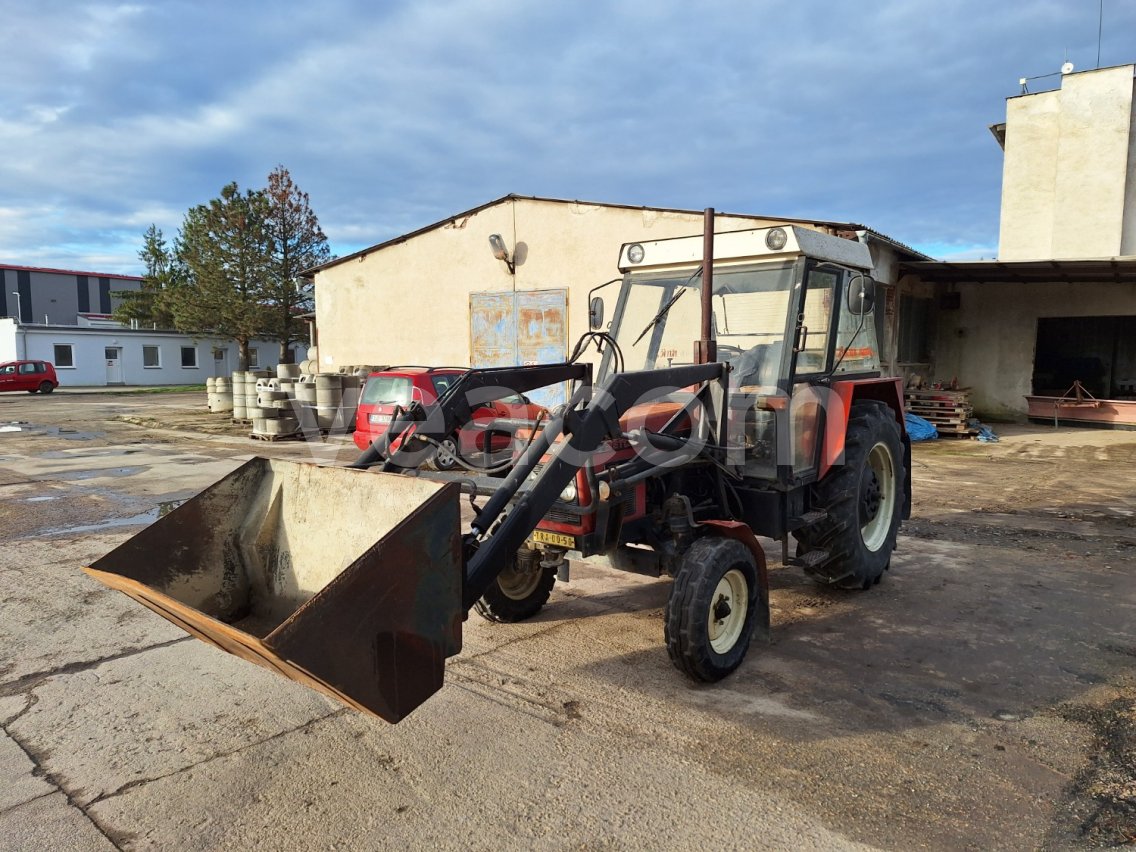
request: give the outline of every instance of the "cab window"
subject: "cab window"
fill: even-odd
[[[828,367],[829,338],[835,292],[842,276],[836,271],[812,269],[809,274],[807,286],[799,318],[795,351],[797,375],[823,373]]]

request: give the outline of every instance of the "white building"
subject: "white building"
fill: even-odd
[[[0,265],[0,361],[38,359],[54,363],[61,385],[75,387],[126,385],[203,385],[207,378],[228,375],[238,368],[238,352],[234,340],[192,336],[174,331],[123,327],[110,318],[118,302],[116,291],[140,289],[142,278],[54,269]],[[279,358],[279,344],[274,341],[250,341],[250,368],[274,366]],[[294,359],[303,360],[307,348],[295,343]]]

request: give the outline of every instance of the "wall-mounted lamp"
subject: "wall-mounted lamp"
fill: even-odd
[[[515,274],[515,262],[510,256],[507,248],[500,234],[490,234],[489,241],[495,258],[504,262],[508,267],[510,274]]]

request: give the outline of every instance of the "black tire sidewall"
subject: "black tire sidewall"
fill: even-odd
[[[855,543],[859,551],[859,557],[869,568],[873,578],[884,570],[890,558],[899,524],[902,499],[902,488],[898,481],[901,457],[896,446],[900,443],[897,435],[893,445],[886,434],[870,442],[863,459],[857,480],[857,494],[855,505],[857,510]],[[878,548],[873,551],[866,544],[862,527],[859,522],[859,490],[863,485],[863,479],[870,471],[870,453],[877,445],[883,445],[891,455],[892,471],[897,481],[892,483],[894,503],[887,533]]]
[[[892,409],[883,402],[856,402],[849,413],[844,464],[815,485],[815,505],[826,510],[829,516],[817,525],[796,532],[799,554],[815,549],[828,549],[835,554],[835,569],[831,580],[822,575],[814,575],[819,582],[845,589],[863,589],[877,582],[888,565],[895,546],[904,501],[905,475],[901,435]],[[881,443],[891,456],[894,498],[888,530],[879,548],[870,551],[865,542],[859,512],[861,488],[870,469],[871,450]]]
[[[738,667],[748,651],[761,601],[755,560],[747,547],[737,540],[720,537],[705,537],[695,542],[683,556],[668,603],[664,630],[668,652],[676,666],[695,679],[710,682],[722,679]],[[710,607],[719,582],[729,571],[739,569],[747,586],[747,610],[745,620],[736,642],[728,651],[719,654],[710,643]]]
[[[487,621],[502,623],[512,623],[525,620],[537,614],[548,601],[558,573],[555,568],[537,567],[540,574],[539,580],[524,598],[515,598],[505,594],[496,578],[479,600],[474,604],[474,610]]]

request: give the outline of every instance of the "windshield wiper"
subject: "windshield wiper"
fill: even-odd
[[[663,319],[674,304],[683,294],[694,279],[700,277],[704,268],[700,265],[675,294],[664,304],[660,310],[644,329],[632,344],[632,346],[636,345],[653,327]]]

